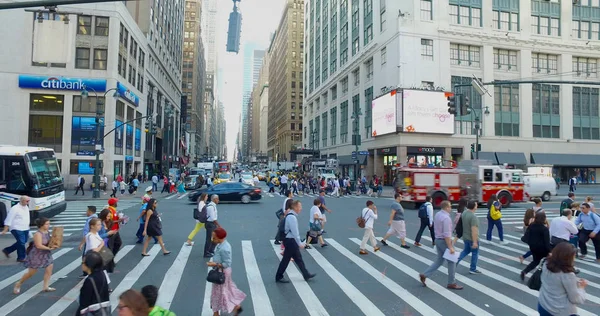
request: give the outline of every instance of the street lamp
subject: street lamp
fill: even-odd
[[[358,158],[359,156],[359,147],[361,144],[361,136],[359,130],[359,119],[362,114],[360,107],[356,107],[353,112],[351,118],[353,121],[353,135],[352,144],[355,145],[355,158],[356,156],[355,165],[355,170],[354,174],[355,186],[358,179],[358,171],[360,167]]]
[[[170,143],[171,139],[172,122],[171,119],[173,118],[174,114],[174,110],[173,105],[172,105],[167,101],[164,111],[166,120],[167,120],[167,135],[166,139],[167,141],[165,142],[167,151],[167,156],[172,156],[171,151],[172,147]],[[167,169],[171,167],[171,163],[167,160]]]
[[[95,162],[93,184],[94,182],[93,198],[99,198],[100,194],[99,185],[100,185],[99,172],[100,155],[103,151],[102,145],[100,143],[101,138],[100,129],[103,118],[104,113],[102,107],[102,101],[98,98],[98,94],[93,88],[89,87],[85,87],[81,94],[82,99],[87,99],[89,95],[88,89],[92,90],[96,98],[96,115],[95,119],[96,125],[95,153]],[[114,98],[118,98],[119,94],[117,88],[111,88],[105,92],[103,96],[103,100],[105,99],[107,94],[111,91],[116,91],[112,94]]]

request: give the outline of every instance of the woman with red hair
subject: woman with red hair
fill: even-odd
[[[239,315],[243,310],[240,304],[247,296],[241,291],[240,291],[231,279],[232,272],[231,268],[232,258],[232,252],[231,245],[225,240],[227,233],[221,226],[213,230],[212,237],[213,242],[217,244],[213,258],[213,261],[207,263],[208,266],[222,268],[225,275],[225,282],[221,284],[212,283],[211,304],[214,316],[220,316],[219,312],[225,312],[229,314]]]

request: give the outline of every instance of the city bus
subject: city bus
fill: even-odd
[[[66,209],[67,204],[65,200],[64,183],[60,173],[60,168],[54,150],[48,148],[0,145],[0,226],[2,225],[8,210],[19,201],[20,196],[25,195],[30,196],[30,217],[32,221],[39,217],[53,217]]]

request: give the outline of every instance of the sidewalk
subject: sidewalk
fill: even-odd
[[[109,200],[112,190],[107,189],[106,194],[102,191],[100,191],[100,197],[97,199],[93,198],[93,191],[89,190],[85,190],[85,195],[81,195],[81,193],[75,194],[75,189],[65,189],[65,201],[79,201],[102,200]],[[125,194],[121,194],[119,190],[117,193],[117,198],[120,200],[130,200],[141,199],[145,193],[144,191],[148,186],[152,186],[152,182],[150,181],[139,184],[138,190],[136,194],[129,194],[128,190],[125,191]],[[162,188],[162,182],[157,186],[160,191]]]

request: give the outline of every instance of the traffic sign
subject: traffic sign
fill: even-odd
[[[369,155],[369,152],[367,151],[358,151],[358,154],[361,155]],[[353,151],[352,153],[352,157],[355,157],[356,155],[356,151]]]

